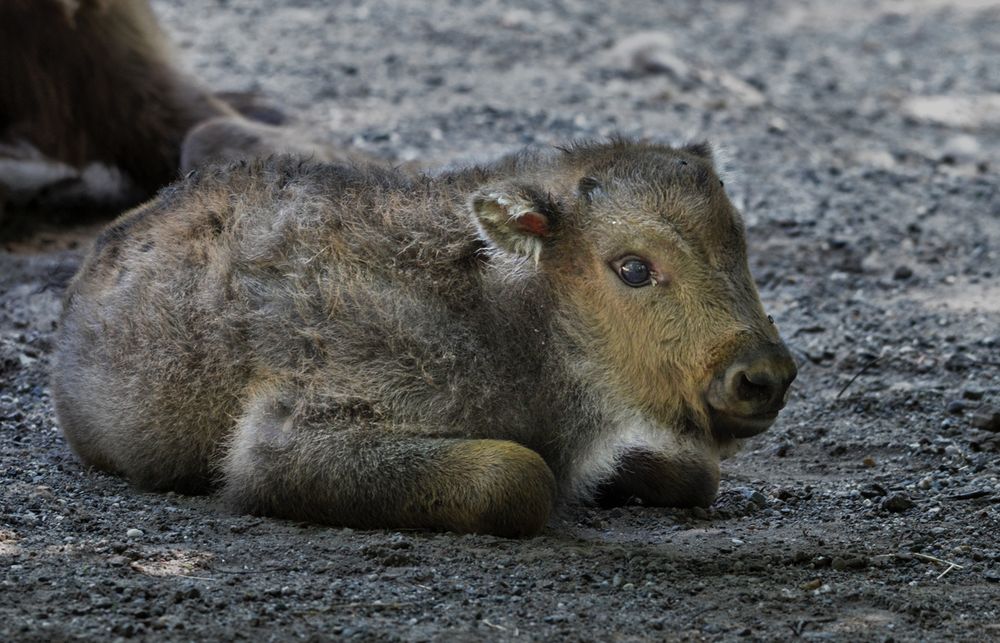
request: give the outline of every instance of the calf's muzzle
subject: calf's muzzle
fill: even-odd
[[[768,429],[786,403],[789,387],[798,372],[789,352],[783,343],[777,342],[745,352],[718,373],[709,386],[707,398],[712,420],[713,429],[719,438],[746,438],[760,433]]]

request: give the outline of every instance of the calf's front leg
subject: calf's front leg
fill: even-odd
[[[706,455],[691,451],[670,453],[648,449],[636,448],[625,452],[613,477],[599,486],[596,496],[597,501],[604,506],[614,506],[623,504],[637,498],[647,505],[677,507],[708,507],[715,499],[719,482],[719,463]]]

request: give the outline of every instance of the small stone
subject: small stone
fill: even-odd
[[[893,278],[896,280],[904,280],[908,279],[913,276],[913,271],[910,267],[905,265],[901,265],[896,268],[893,274]]]
[[[801,585],[801,589],[805,591],[812,591],[820,588],[822,584],[822,579],[813,579]]]
[[[127,530],[126,535],[127,538],[134,539],[140,538],[145,534],[142,530],[135,528],[131,528]]]
[[[956,162],[971,162],[981,155],[981,146],[975,137],[967,134],[961,134],[949,138],[944,143],[941,148],[942,157],[950,157]]]
[[[832,562],[831,565],[834,570],[843,571],[851,569],[865,569],[868,565],[868,559],[860,556],[848,556],[846,557],[835,557]]]
[[[881,506],[883,510],[894,513],[900,513],[912,508],[915,506],[914,502],[904,494],[900,493],[896,493],[889,496],[883,501]]]
[[[966,407],[965,403],[961,400],[953,400],[948,403],[946,409],[949,414],[957,415],[961,415],[964,411]]]
[[[963,389],[962,393],[962,397],[968,400],[977,401],[981,400],[984,396],[984,392],[983,390],[970,387]]]
[[[870,484],[865,486],[860,489],[860,495],[865,498],[873,498],[886,496],[888,494],[888,490],[882,485],[876,482]]]
[[[968,370],[974,362],[964,353],[956,352],[949,355],[946,359],[943,365],[945,370],[953,372],[962,372]]]
[[[1000,433],[1000,408],[990,405],[983,405],[976,410],[971,419],[972,426],[984,430],[996,433]]]
[[[860,164],[883,170],[890,170],[894,168],[898,165],[896,158],[891,151],[884,149],[863,149],[855,152],[854,157]]]
[[[983,93],[970,95],[954,94],[917,96],[908,97],[903,101],[901,108],[904,114],[917,121],[938,124],[956,128],[971,129],[1000,125],[1000,93]]]
[[[815,569],[820,569],[825,568],[831,566],[832,560],[830,557],[823,555],[819,555],[812,559],[812,564]]]
[[[646,31],[633,34],[622,39],[609,51],[608,58],[614,66],[639,74],[667,74],[679,79],[686,79],[693,74],[688,64],[674,54],[675,46],[673,39],[668,33],[657,31]]]
[[[525,9],[512,9],[504,14],[500,19],[500,25],[505,28],[512,29],[517,29],[529,26],[535,22],[533,14],[529,11]]]
[[[862,462],[863,466],[867,468],[872,468],[876,466],[876,463],[875,459],[869,456],[864,458]]]

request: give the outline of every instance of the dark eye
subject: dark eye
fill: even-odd
[[[628,259],[619,267],[619,276],[626,284],[632,287],[641,287],[651,284],[651,272],[649,266],[644,262],[638,259]]]

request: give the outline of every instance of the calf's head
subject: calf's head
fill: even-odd
[[[540,170],[530,167],[485,187],[473,197],[470,209],[481,233],[498,254],[533,262],[553,293],[561,328],[587,365],[585,370],[609,389],[611,402],[660,422],[723,443],[761,433],[772,424],[784,403],[797,370],[772,320],[764,311],[748,268],[744,228],[740,216],[727,197],[706,145],[678,148],[618,141],[606,144],[574,146]]]

